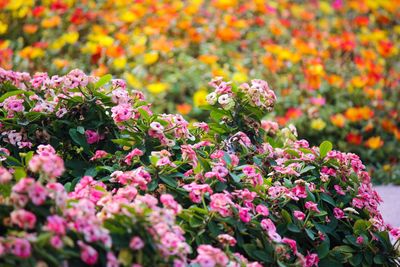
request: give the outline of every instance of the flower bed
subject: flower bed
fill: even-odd
[[[41,2],[14,0],[0,0],[0,68],[48,72],[52,75],[68,73],[72,68],[79,68],[100,76],[109,73],[125,78],[131,87],[144,89],[151,98],[157,112],[177,112],[202,120],[206,115],[200,107],[209,89],[198,85],[214,76],[221,76],[239,83],[245,82],[249,77],[262,77],[269,80],[281,100],[277,105],[275,117],[282,127],[292,123],[298,128],[300,137],[308,139],[312,145],[317,145],[325,139],[334,140],[337,147],[343,151],[357,153],[368,166],[376,182],[400,182],[399,154],[400,150],[400,115],[396,105],[400,97],[398,91],[399,83],[398,44],[400,29],[397,22],[400,8],[398,1],[381,0],[290,1],[286,0],[268,1],[238,1],[234,0],[192,1],[68,1],[54,0]]]
[[[236,86],[219,78],[209,82],[214,91],[207,96],[205,108],[211,118],[206,122],[189,123],[180,115],[154,113],[141,92],[127,89],[125,82],[107,75],[100,78],[85,75],[81,70],[74,70],[64,76],[49,76],[45,73],[30,74],[0,70],[1,109],[0,170],[0,262],[6,266],[199,266],[392,266],[398,263],[398,241],[393,245],[389,238],[400,239],[400,230],[386,226],[378,210],[380,198],[372,188],[369,174],[357,155],[333,150],[330,142],[325,141],[318,147],[310,147],[306,140],[297,140],[294,126],[279,129],[277,122],[261,120],[274,107],[276,96],[265,81],[256,80]]]

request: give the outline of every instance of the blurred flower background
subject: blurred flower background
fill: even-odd
[[[216,75],[238,83],[257,78],[268,80],[279,98],[274,112],[269,119],[275,119],[282,125],[295,124],[300,136],[317,145],[324,140],[331,140],[338,149],[358,153],[367,164],[376,183],[400,183],[400,104],[400,65],[399,61],[400,13],[400,0],[361,0],[299,1],[277,0],[273,1],[205,0],[172,1],[130,0],[47,0],[43,1],[23,0],[0,0],[0,67],[22,71],[45,71],[51,74],[65,74],[76,67],[99,76],[109,73],[125,79],[131,87],[145,91],[157,112],[177,112],[192,120],[200,120],[209,115],[198,108],[204,104],[208,90],[203,83]]]

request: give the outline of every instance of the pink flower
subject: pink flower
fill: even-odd
[[[63,242],[61,238],[59,236],[55,235],[50,238],[50,243],[53,247],[57,249],[61,249],[63,246]]]
[[[140,237],[136,236],[134,236],[131,240],[129,246],[132,250],[139,250],[143,248],[144,247],[144,243],[142,239]]]
[[[127,165],[131,165],[132,161],[133,158],[135,157],[139,157],[143,155],[143,151],[142,151],[139,149],[136,148],[131,151],[131,152],[126,155],[124,161]]]
[[[246,223],[250,222],[251,218],[249,211],[249,210],[250,209],[246,208],[239,207],[239,216],[240,220]]]
[[[46,146],[40,145],[37,150],[38,154],[33,156],[29,162],[29,169],[33,172],[40,172],[46,175],[46,177],[50,179],[54,179],[60,176],[65,171],[63,159],[56,154],[53,148],[49,145]]]
[[[305,204],[305,208],[311,211],[313,211],[319,213],[321,212],[319,210],[317,204],[311,201],[307,201]]]
[[[213,167],[212,171],[215,175],[217,179],[221,181],[225,181],[225,179],[223,178],[227,176],[229,172],[225,167],[218,165],[214,167]]]
[[[339,209],[341,208],[336,208],[336,206],[333,211],[334,215],[336,219],[340,219],[344,218],[344,214],[343,210]]]
[[[16,238],[12,241],[11,246],[11,250],[10,248],[11,253],[18,257],[23,258],[28,258],[31,254],[31,246],[28,240],[20,238]]]
[[[88,144],[93,144],[98,142],[102,139],[100,135],[95,131],[91,130],[86,130],[85,132],[85,136]]]
[[[326,99],[322,97],[311,97],[310,99],[310,103],[317,106],[321,106],[325,105],[326,101]]]
[[[274,223],[273,224],[272,220],[268,219],[263,219],[261,222],[261,227],[268,232],[276,232],[276,227]]]
[[[107,194],[105,185],[103,182],[94,180],[93,177],[89,176],[83,176],[79,182],[75,187],[74,191],[69,193],[69,197],[71,198],[78,199],[85,199],[90,201],[94,203],[97,203],[103,196]]]
[[[65,76],[64,85],[65,85],[67,89],[71,89],[75,88],[79,86],[84,87],[88,85],[89,80],[86,74],[82,71],[78,69],[75,69],[71,71]]]
[[[120,104],[116,106],[115,106],[111,109],[112,113],[112,117],[116,123],[120,123],[124,121],[126,121],[132,118],[133,116],[133,110],[131,105],[129,104]]]
[[[24,101],[23,99],[19,99],[15,96],[11,96],[11,97],[6,98],[3,103],[4,109],[12,113],[15,112],[21,112],[25,109],[23,105]]]
[[[47,197],[47,190],[39,183],[34,183],[34,184],[30,186],[28,191],[28,195],[31,200],[33,204],[38,205],[42,205],[45,201]]]
[[[78,243],[78,244],[81,249],[81,257],[80,257],[83,262],[89,265],[93,265],[97,262],[98,258],[98,252],[92,247],[79,240]]]
[[[276,231],[276,227],[272,220],[268,219],[263,219],[260,224],[262,229],[264,229],[267,233],[268,235],[271,239],[272,240],[276,242],[281,242],[281,238],[279,234]]]
[[[295,240],[287,238],[283,238],[282,241],[282,243],[284,243],[288,245],[291,249],[294,254],[297,254],[297,244]]]
[[[96,150],[95,155],[89,160],[92,161],[103,158],[109,155],[106,151],[102,150]]]
[[[293,212],[294,217],[299,220],[302,221],[304,220],[306,216],[305,215],[303,212],[297,210]]]
[[[315,253],[311,254],[308,254],[305,258],[306,261],[305,266],[306,267],[318,266],[319,259],[317,254]]]
[[[256,211],[257,213],[263,215],[263,216],[267,216],[269,215],[269,211],[267,207],[263,205],[259,204],[258,206],[257,204]]]
[[[175,214],[179,214],[181,212],[182,208],[174,199],[172,195],[168,194],[163,194],[162,196],[161,194],[160,200],[161,202],[165,207],[173,210]]]
[[[211,188],[208,184],[197,184],[193,182],[191,184],[185,185],[184,184],[183,188],[191,193],[189,193],[189,197],[193,202],[198,203],[202,202],[201,201],[202,196],[206,193],[212,194],[213,192]]]
[[[212,211],[214,211],[218,212],[222,217],[227,217],[231,215],[232,213],[230,207],[230,206],[232,203],[232,202],[229,196],[225,194],[221,193],[219,193],[211,195],[210,200],[211,198],[210,207]]]
[[[357,243],[361,245],[364,243],[364,238],[362,236],[358,236],[356,240]]]
[[[334,184],[334,188],[338,195],[345,195],[345,193],[342,189],[341,186],[336,184],[335,186]]]
[[[10,172],[5,168],[0,166],[0,184],[4,184],[10,182],[12,178],[12,176]]]
[[[21,228],[26,229],[32,229],[35,227],[36,221],[36,215],[33,213],[29,211],[23,210],[25,209],[21,209],[19,210],[15,210],[10,213],[11,223],[16,225]]]
[[[217,238],[220,243],[223,244],[231,246],[235,246],[236,244],[236,239],[233,237],[227,234],[219,234]]]
[[[400,227],[398,228],[393,228],[391,231],[390,229],[390,233],[396,240],[400,239]]]
[[[228,265],[229,259],[221,249],[215,248],[210,245],[200,245],[197,249],[198,255],[192,262],[192,263],[196,263],[202,267],[226,266]]]
[[[47,224],[45,225],[45,229],[48,231],[52,232],[59,235],[65,235],[66,231],[66,222],[64,218],[57,215],[52,215],[48,217],[47,218]]]
[[[307,196],[306,187],[303,185],[298,184],[297,186],[292,189],[292,191],[296,197],[301,198],[306,198]]]

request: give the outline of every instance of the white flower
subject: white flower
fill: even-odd
[[[206,100],[208,104],[213,105],[216,103],[217,99],[217,94],[214,92],[211,93],[206,96]]]
[[[156,131],[161,133],[162,131],[163,133],[164,127],[158,122],[152,122],[150,125],[151,128]]]
[[[227,105],[230,101],[231,99],[229,95],[228,94],[225,94],[221,95],[218,99],[218,103],[222,105],[222,106]]]

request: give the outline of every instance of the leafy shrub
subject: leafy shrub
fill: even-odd
[[[52,75],[65,74],[75,67],[100,76],[108,73],[125,78],[131,87],[144,89],[154,106],[154,112],[175,112],[204,120],[207,113],[199,107],[208,91],[206,87],[198,85],[216,75],[240,83],[247,81],[249,76],[267,79],[273,87],[280,99],[276,106],[274,119],[282,126],[292,123],[297,127],[300,137],[309,140],[310,145],[317,145],[326,139],[333,140],[337,149],[358,154],[366,165],[376,183],[400,183],[400,115],[398,104],[400,100],[399,85],[399,46],[400,28],[398,24],[399,2],[392,0],[323,0],[303,1],[287,0],[261,1],[216,0],[126,1],[104,0],[67,1],[57,0],[42,1],[0,0],[0,67],[7,69],[28,70],[32,72],[45,71]]]
[[[272,110],[277,97],[265,81],[257,80],[237,86],[218,78],[209,83],[216,90],[207,96],[205,108],[210,115],[209,121],[188,123],[181,115],[153,113],[151,105],[145,101],[142,93],[127,89],[124,81],[106,76],[95,78],[75,69],[65,76],[48,77],[46,73],[29,74],[0,70],[1,105],[0,230],[0,261],[5,266],[79,266],[83,265],[112,266],[367,266],[393,266],[398,263],[398,241],[393,246],[388,233],[397,241],[400,236],[400,231],[385,224],[377,208],[381,200],[371,186],[369,174],[357,155],[333,150],[331,142],[325,141],[318,147],[310,147],[307,141],[296,139],[296,129],[290,126],[280,130],[276,122],[262,120],[266,112]]]

